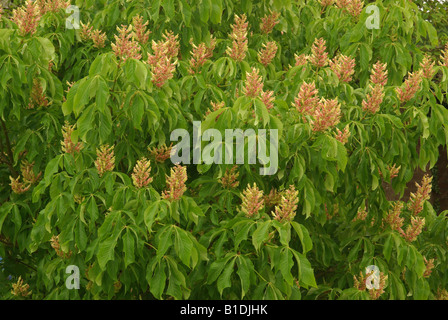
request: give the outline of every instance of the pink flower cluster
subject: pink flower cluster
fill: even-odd
[[[337,98],[329,100],[322,98],[319,102],[313,114],[314,118],[311,123],[312,130],[316,132],[321,132],[326,130],[336,125],[340,122],[341,115],[340,104],[337,99]]]
[[[280,13],[274,12],[271,11],[270,15],[267,15],[261,19],[262,21],[260,24],[260,29],[263,34],[267,34],[271,33],[276,24],[277,24],[279,23],[278,18],[280,17]]]
[[[258,212],[264,208],[264,204],[263,191],[259,190],[255,182],[254,183],[252,188],[249,184],[243,192],[242,201],[241,212],[245,213],[248,218],[252,217],[258,214]]]
[[[191,52],[190,65],[189,72],[192,74],[199,72],[200,68],[204,65],[207,60],[212,57],[214,48],[215,48],[216,44],[216,39],[212,37],[210,41],[210,45],[208,47],[205,43],[201,43],[197,46],[191,41],[190,40],[191,45],[192,43],[193,49]]]
[[[95,161],[95,166],[98,171],[99,176],[101,177],[106,172],[111,171],[114,169],[115,165],[114,146],[110,146],[106,144],[107,145],[104,145],[100,146],[100,148],[96,150],[97,155],[97,159]]]
[[[273,96],[273,91],[263,91],[263,83],[261,75],[259,75],[259,70],[255,68],[252,68],[252,72],[247,72],[246,75],[245,87],[243,89],[243,93],[247,96],[251,98],[260,98],[267,108],[268,109],[273,109],[273,102],[275,99]]]
[[[133,170],[133,172],[131,176],[132,178],[133,183],[136,188],[144,188],[148,186],[153,180],[153,179],[150,175],[151,170],[150,161],[145,158],[141,158],[143,159],[138,160]]]
[[[309,58],[309,60],[314,66],[319,67],[324,67],[329,63],[328,54],[326,51],[326,41],[322,38],[316,39],[318,38],[316,38],[312,46],[311,51],[311,55]]]
[[[163,36],[164,40],[161,40],[157,42],[153,41],[152,46],[153,54],[148,54],[147,63],[151,66],[152,72],[152,82],[158,87],[162,87],[169,79],[173,78],[174,73],[177,62],[176,58],[177,58],[179,47],[178,35],[175,35],[171,32],[166,31]]]
[[[372,68],[372,72],[370,78],[371,84],[369,85],[370,91],[365,100],[362,101],[362,106],[363,110],[369,112],[373,114],[379,111],[382,102],[384,97],[384,87],[387,83],[388,80],[387,75],[387,63],[382,64],[379,60]]]
[[[162,197],[172,202],[180,199],[184,193],[187,189],[185,184],[187,180],[187,174],[186,167],[182,166],[178,164],[173,168],[171,168],[171,172],[170,176],[166,178],[167,190],[162,192]]]
[[[72,134],[74,130],[75,126],[76,125],[70,125],[68,121],[64,121],[66,122],[62,128],[63,141],[61,141],[62,151],[73,155],[76,152],[80,152],[80,151],[83,147],[82,141],[75,144],[72,140]]]
[[[258,59],[260,63],[267,67],[267,65],[271,63],[271,62],[275,56],[278,48],[277,47],[276,43],[274,41],[270,41],[265,44],[261,45],[264,47],[259,51],[258,55]]]
[[[247,38],[248,22],[245,20],[247,19],[245,14],[240,15],[242,16],[235,15],[235,23],[231,26],[232,30],[230,37],[233,41],[232,42],[232,47],[227,47],[226,53],[233,59],[237,61],[242,61],[245,57],[248,50],[248,42]]]
[[[273,214],[275,220],[281,221],[291,221],[295,217],[297,208],[298,200],[299,202],[298,196],[298,192],[295,188],[294,185],[290,185],[288,189],[283,192],[279,205],[275,207],[275,211]]]
[[[13,16],[12,20],[16,23],[19,29],[19,33],[22,35],[26,35],[28,34],[33,35],[36,31],[40,20],[42,16],[40,9],[39,3],[31,1],[32,0],[27,0],[23,6],[15,9],[12,11]]]
[[[130,58],[137,59],[137,60],[141,59],[141,52],[140,54],[141,49],[137,41],[133,40],[132,26],[128,26],[122,25],[121,28],[117,26],[118,36],[114,34],[115,42],[116,43],[112,43],[111,46],[114,53],[120,60],[120,64]]]
[[[147,30],[147,26],[149,22],[147,20],[144,24],[143,21],[143,17],[139,15],[137,15],[133,17],[132,22],[133,32],[132,34],[134,39],[136,39],[139,43],[143,45],[147,43],[149,40],[149,36],[151,32],[150,30]]]
[[[350,82],[354,73],[355,63],[355,59],[345,55],[339,54],[334,59],[329,61],[330,66],[331,70],[335,73],[340,81],[345,82]]]
[[[419,91],[422,80],[423,74],[423,70],[419,70],[419,71],[413,73],[409,72],[408,77],[405,81],[404,84],[404,88],[396,88],[396,91],[398,95],[399,99],[401,103],[404,103],[412,99],[416,94]]]

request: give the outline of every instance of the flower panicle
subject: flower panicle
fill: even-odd
[[[326,7],[330,6],[334,4],[335,0],[319,0],[319,2],[322,7]]]
[[[350,82],[354,73],[355,63],[355,59],[349,56],[344,56],[346,55],[338,54],[334,59],[329,61],[330,66],[331,70],[335,73],[340,81],[345,82]]]
[[[87,22],[87,24],[85,24],[82,22],[80,22],[81,29],[80,32],[80,37],[82,41],[87,41],[91,39],[91,35],[93,31],[93,27],[91,25],[90,27],[90,22]]]
[[[103,176],[105,172],[111,171],[113,170],[115,166],[114,145],[110,146],[106,144],[99,147],[96,151],[97,155],[97,159],[95,161],[95,167],[97,168],[99,176]]]
[[[336,128],[335,138],[343,144],[345,144],[347,143],[349,138],[351,134],[350,129],[349,131],[349,126],[348,124],[344,127],[343,131],[340,131],[340,130]]]
[[[144,24],[143,22],[143,18],[141,15],[137,15],[132,18],[132,22],[133,30],[132,37],[142,45],[146,44],[149,40],[149,36],[151,33],[151,31],[147,29],[147,26],[149,22],[147,20]]]
[[[164,144],[158,147],[148,148],[148,149],[153,157],[155,158],[156,162],[162,163],[168,159],[170,158],[173,146],[172,147],[172,142],[168,147]]]
[[[93,30],[90,35],[91,38],[94,44],[93,46],[96,48],[104,48],[105,46],[105,42],[107,38],[106,33],[101,31],[102,30]]]
[[[42,14],[40,8],[39,3],[29,0],[27,0],[24,5],[20,7],[13,10],[12,15],[12,20],[15,22],[19,29],[19,33],[23,36],[28,34],[33,35],[37,30],[38,24],[42,17]]]
[[[425,218],[421,217],[413,217],[412,215],[411,220],[411,224],[407,226],[406,232],[402,231],[401,234],[405,240],[409,241],[407,242],[412,242],[416,240],[418,236],[422,231],[425,224]]]
[[[120,60],[120,61],[124,62],[128,59],[132,58],[137,60],[141,59],[141,48],[136,40],[133,39],[132,25],[127,26],[125,25],[121,25],[121,28],[117,26],[118,35],[114,35],[115,43],[112,43],[111,46],[114,53]]]
[[[218,180],[221,185],[226,189],[231,189],[236,188],[239,184],[238,177],[240,172],[236,172],[237,168],[237,166],[233,166],[230,170],[227,167],[223,176]]]
[[[255,216],[258,212],[264,208],[263,191],[258,189],[258,187],[254,181],[252,188],[249,183],[244,191],[243,191],[241,211],[246,214],[248,218]]]
[[[444,50],[442,50],[440,59],[442,59],[439,61],[439,65],[442,66],[448,67],[448,41],[445,46]]]
[[[417,189],[416,193],[410,193],[410,201],[408,205],[408,209],[412,212],[413,215],[418,215],[423,209],[424,202],[430,199],[432,187],[432,176],[425,175],[422,180],[422,184],[420,185],[416,182]]]
[[[294,54],[295,62],[295,66],[301,66],[306,65],[309,59],[309,56],[305,54],[299,54],[301,55]]]
[[[306,115],[313,115],[317,106],[319,103],[318,91],[316,88],[314,81],[308,84],[309,83],[304,82],[300,88],[298,95],[294,100],[294,105],[299,114]]]
[[[434,268],[434,259],[431,259],[427,260],[426,257],[424,257],[425,269],[423,276],[423,277],[428,278],[429,278]]]
[[[312,46],[311,51],[311,55],[309,58],[309,60],[314,66],[319,67],[325,67],[329,62],[328,54],[326,51],[326,41],[322,38],[316,38]]]
[[[152,48],[153,54],[148,54],[147,63],[151,66],[152,70],[152,82],[158,87],[162,87],[168,80],[173,78],[175,69],[177,62],[176,58],[178,53],[179,47],[179,42],[177,39],[178,36],[172,33],[167,31],[164,35],[164,40],[156,41],[152,40]]]
[[[66,253],[63,251],[60,245],[59,239],[59,235],[57,236],[53,235],[51,239],[50,240],[51,247],[56,251],[57,256],[58,256],[63,259],[67,259],[71,257],[72,253],[72,251],[70,251]]]
[[[171,168],[170,175],[166,179],[167,190],[162,192],[162,197],[172,202],[178,200],[182,197],[184,193],[187,189],[185,184],[187,180],[187,171],[185,167],[178,164],[173,168]]]
[[[337,125],[340,121],[341,115],[340,103],[338,102],[337,98],[329,100],[322,98],[319,102],[313,115],[314,119],[311,123],[312,130],[315,132],[321,132],[326,130]]]
[[[381,85],[369,85],[370,89],[370,91],[367,95],[366,99],[362,101],[362,109],[367,112],[374,114],[378,112],[380,110],[381,104],[383,101],[385,93],[384,92],[384,87]]]
[[[40,81],[38,78],[34,78],[33,81],[33,85],[31,91],[30,100],[27,109],[33,109],[37,107],[47,107],[49,104],[48,100],[44,92]]]
[[[262,91],[261,94],[260,98],[261,100],[265,105],[269,112],[274,106],[273,101],[274,103],[275,97],[273,96],[274,92],[275,91],[269,90],[267,91]]]
[[[32,294],[32,290],[29,290],[29,284],[23,282],[23,280],[20,275],[17,282],[12,284],[12,287],[11,294],[18,297],[26,297]]]
[[[262,44],[263,48],[259,51],[258,56],[259,62],[265,66],[266,67],[268,66],[267,65],[271,63],[271,62],[275,56],[278,48],[276,43],[273,41],[269,41],[269,42]]]
[[[371,73],[370,80],[373,84],[377,85],[386,86],[388,80],[388,76],[387,63],[381,63],[379,60],[375,65],[374,63]]]
[[[282,221],[291,221],[295,217],[299,199],[298,198],[298,192],[295,188],[294,185],[290,185],[288,189],[283,192],[281,200],[278,206],[275,206],[275,210],[273,214],[275,220]]]
[[[132,178],[133,183],[136,188],[144,188],[148,186],[153,180],[154,179],[150,176],[151,170],[151,161],[145,158],[141,158],[143,159],[138,160],[133,170],[133,172],[131,176]]]
[[[420,65],[422,72],[422,76],[427,79],[432,79],[435,73],[434,67],[435,65],[435,61],[432,61],[432,60],[428,54],[425,54]]]
[[[192,74],[199,72],[200,72],[200,68],[205,64],[207,60],[211,58],[213,54],[213,51],[216,45],[216,39],[212,37],[210,41],[210,46],[207,46],[204,42],[199,44],[197,47],[192,41],[190,41],[193,47],[193,49],[191,52],[190,65],[189,72]]]
[[[63,141],[61,141],[62,150],[65,154],[66,153],[72,154],[80,152],[80,151],[83,147],[83,143],[79,142],[75,144],[72,140],[72,134],[74,130],[76,125],[70,125],[68,121],[64,121],[66,122],[62,128]]]
[[[404,88],[396,88],[396,91],[398,95],[400,102],[403,103],[408,101],[412,99],[416,94],[419,91],[423,75],[423,70],[419,70],[419,71],[411,73],[411,71],[408,76],[404,83]]]
[[[390,209],[387,215],[384,219],[385,222],[391,226],[392,230],[395,230],[401,233],[402,233],[402,228],[404,220],[404,218],[400,217],[402,210],[404,206],[403,202],[400,201],[396,201],[393,206],[391,210]]]
[[[231,27],[233,32],[229,36],[232,40],[232,46],[227,48],[226,53],[233,59],[237,61],[242,61],[246,56],[248,49],[248,38],[247,40],[248,23],[246,20],[247,18],[245,14],[239,16],[235,14],[235,23]]]
[[[247,96],[252,98],[256,98],[260,96],[263,88],[263,84],[262,77],[263,76],[259,75],[259,70],[255,68],[252,68],[252,71],[246,73],[246,79],[245,86],[243,89],[243,93]]]
[[[260,29],[263,34],[267,34],[271,33],[276,24],[280,23],[279,22],[278,20],[281,14],[274,11],[271,11],[269,15],[265,15],[262,19],[261,17]]]

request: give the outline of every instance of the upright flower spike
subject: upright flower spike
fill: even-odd
[[[357,214],[353,219],[352,221],[354,222],[357,221],[363,221],[367,218],[368,212],[364,204],[363,206],[358,208]]]
[[[347,143],[349,138],[351,134],[349,130],[349,125],[347,124],[344,129],[345,130],[341,131],[340,130],[336,128],[335,138],[343,144],[345,144]]]
[[[402,232],[401,234],[405,240],[409,241],[407,242],[412,242],[416,240],[418,236],[422,231],[425,224],[425,218],[419,217],[411,217],[411,225],[408,225],[406,232]]]
[[[329,61],[330,67],[336,74],[338,78],[341,82],[349,82],[352,80],[352,76],[354,73],[355,63],[355,59],[350,57],[351,56],[345,56],[341,54],[338,54],[334,59]]]
[[[309,59],[309,56],[305,55],[306,54],[302,54],[298,55],[296,54],[294,55],[295,59],[295,66],[301,66],[306,65]]]
[[[216,39],[212,37],[210,41],[210,45],[208,48],[205,43],[201,43],[197,46],[191,41],[190,40],[191,45],[192,43],[193,49],[190,53],[191,53],[190,64],[189,72],[193,74],[199,72],[200,72],[200,68],[204,65],[206,61],[212,57],[214,48],[215,48],[216,43]]]
[[[376,86],[369,85],[370,89],[370,93],[367,94],[366,100],[362,100],[362,106],[363,110],[369,112],[373,114],[377,113],[380,109],[380,107],[384,97],[384,87],[380,85],[374,85]]]
[[[326,51],[326,41],[322,38],[317,39],[316,37],[311,49],[311,53],[312,53],[309,59],[309,60],[314,66],[319,67],[324,67],[328,64],[329,60],[328,58],[328,54]]]
[[[100,31],[101,30],[95,30],[91,32],[90,36],[94,44],[94,47],[99,48],[99,49],[105,47],[105,42],[107,38],[105,33]]]
[[[168,147],[164,144],[157,148],[156,147],[150,148],[148,148],[148,149],[153,157],[155,158],[156,162],[162,163],[168,159],[170,158],[172,149],[172,144]]]
[[[140,159],[142,160],[138,160],[133,170],[132,177],[133,183],[136,188],[144,188],[148,186],[153,180],[153,178],[149,176],[151,171],[150,161],[145,158]]]
[[[392,179],[398,176],[399,172],[401,168],[401,166],[396,167],[396,164],[393,164],[393,166],[388,165],[387,168],[389,172],[390,179]]]
[[[239,174],[239,172],[234,172],[238,169],[236,165],[229,170],[227,167],[223,176],[218,180],[222,187],[226,189],[232,189],[236,188],[239,184],[238,178]]]
[[[28,161],[24,160],[23,160],[20,167],[24,182],[31,185],[36,183],[38,181],[42,174],[42,172],[40,172],[36,175],[34,171],[34,162],[30,163]]]
[[[275,206],[279,205],[282,199],[282,193],[277,191],[277,189],[274,188],[270,190],[269,194],[265,195],[263,197],[266,209],[267,208],[275,208]]]
[[[441,60],[439,62],[440,65],[443,66],[448,67],[448,44],[447,42],[443,51],[442,49],[441,56]]]
[[[416,94],[419,91],[422,79],[423,73],[422,69],[417,72],[411,73],[410,73],[404,83],[404,88],[396,88],[396,91],[398,95],[400,102],[403,103],[408,101],[412,99]]]
[[[29,290],[29,284],[24,283],[20,275],[17,282],[12,284],[12,287],[11,294],[18,297],[26,297],[32,294],[32,291]]]
[[[350,0],[335,0],[336,6],[340,9],[347,9],[347,6],[348,8],[350,2],[352,1]]]
[[[99,176],[103,176],[104,173],[108,171],[112,171],[114,169],[115,165],[114,146],[110,146],[108,144],[100,146],[100,148],[96,150],[97,156],[97,158],[95,162],[95,167],[97,168]]]
[[[268,15],[265,15],[262,19],[261,17],[262,22],[260,24],[260,29],[263,34],[267,34],[271,33],[276,24],[278,24],[279,23],[278,18],[280,17],[280,13],[275,12],[271,11],[272,12]]]
[[[388,213],[384,220],[387,224],[389,224],[392,229],[401,233],[403,232],[402,229],[404,218],[400,217],[404,205],[402,201],[398,201],[394,203],[393,207]]]
[[[171,168],[171,172],[170,176],[166,178],[167,190],[162,192],[162,197],[172,202],[180,199],[184,193],[187,189],[185,184],[187,180],[187,174],[186,167],[182,166],[178,164],[173,168]]]
[[[410,196],[410,201],[408,205],[408,209],[411,211],[414,216],[418,215],[423,209],[424,202],[430,199],[432,187],[432,176],[425,175],[422,180],[422,185],[415,183],[417,187],[417,189],[416,193],[411,193]]]
[[[263,191],[258,189],[258,188],[255,182],[251,188],[249,184],[243,192],[242,201],[241,212],[245,213],[248,218],[252,217],[259,213],[258,212],[264,208]]]
[[[38,3],[41,14],[43,15],[48,12],[57,12],[62,9],[66,9],[70,4],[70,1],[54,0],[37,0],[36,3]]]
[[[164,33],[164,39],[157,42],[153,41],[152,44],[152,48],[153,54],[148,54],[147,63],[151,66],[152,72],[152,82],[158,87],[162,87],[166,81],[172,78],[174,73],[177,62],[177,60],[173,60],[177,57],[179,47],[179,43],[176,36],[169,32]]]
[[[381,63],[379,60],[375,65],[374,63],[371,73],[370,80],[373,84],[378,85],[384,86],[387,84],[388,78],[387,63]]]
[[[252,72],[246,72],[246,77],[245,86],[243,89],[243,93],[247,96],[251,98],[255,98],[259,97],[261,93],[263,88],[263,84],[261,75],[259,75],[259,70],[255,68],[252,68]]]
[[[270,91],[263,91],[261,92],[261,96],[260,98],[261,100],[265,105],[268,110],[268,111],[274,107],[273,101],[275,100],[275,97],[273,97],[273,91],[269,90]]]
[[[275,211],[273,214],[275,220],[282,221],[291,221],[295,217],[297,208],[298,200],[299,202],[298,196],[298,192],[295,188],[294,185],[290,185],[288,189],[282,193],[282,198],[279,205],[275,207]]]
[[[435,62],[433,61],[432,60],[428,54],[425,54],[423,59],[421,63],[420,64],[421,69],[423,72],[423,77],[427,79],[432,79],[432,76],[433,78],[435,72],[434,70]]]
[[[10,176],[10,183],[11,189],[14,193],[19,194],[23,193],[29,190],[31,186],[31,184],[24,182],[20,182],[20,176],[16,178],[14,178]]]
[[[425,256],[424,258],[424,261],[426,269],[422,277],[429,278],[431,274],[434,267],[434,259],[431,259],[427,260]]]
[[[313,115],[318,104],[319,103],[318,90],[316,89],[314,81],[309,84],[304,81],[300,89],[298,95],[294,100],[294,106],[299,113],[303,115]]]
[[[331,100],[327,100],[323,98],[318,104],[313,116],[315,117],[311,124],[313,131],[317,132],[326,130],[336,125],[340,122],[341,114],[340,105],[337,98]]]
[[[231,27],[233,32],[229,35],[232,40],[232,47],[228,47],[226,51],[227,55],[228,55],[233,59],[237,61],[242,61],[246,56],[248,49],[248,41],[247,37],[248,23],[246,20],[246,15],[242,14],[241,16],[235,15],[235,23]]]
[[[348,13],[353,16],[358,18],[361,13],[364,5],[364,2],[361,0],[351,0],[348,2],[347,9]]]
[[[54,234],[50,240],[51,247],[56,251],[57,256],[61,257],[59,258],[67,259],[71,257],[72,253],[70,250],[68,253],[66,253],[64,252],[61,247],[59,241],[59,234],[58,236],[54,236]]]
[[[132,26],[128,26],[122,25],[121,28],[117,26],[118,36],[114,34],[115,42],[116,43],[112,43],[111,46],[114,53],[120,60],[124,62],[130,58],[136,59],[138,60],[142,58],[140,53],[141,49],[137,41],[132,39]]]
[[[34,78],[33,81],[33,86],[31,91],[30,100],[30,101],[27,108],[29,109],[33,109],[37,107],[46,107],[50,104],[49,103],[46,97],[41,84],[38,78]]]
[[[380,297],[383,292],[384,294],[384,289],[386,286],[386,281],[388,278],[388,276],[385,276],[383,272],[380,272],[379,279],[378,290],[374,287],[368,290],[370,297],[372,300],[376,300]],[[357,289],[361,291],[365,291],[367,289],[367,285],[366,285],[368,278],[372,275],[374,271],[372,269],[371,273],[369,273],[364,275],[362,271],[360,274],[359,279],[355,276],[353,276],[354,280],[354,287]]]
[[[207,110],[204,116],[205,117],[209,115],[209,114],[213,112],[221,109],[224,108],[225,104],[225,102],[224,101],[218,102],[214,103],[216,102],[211,101],[210,103],[212,107],[211,109]],[[219,115],[215,118],[218,119]]]
[[[335,0],[319,0],[320,5],[323,7],[327,7],[333,5]]]
[[[20,7],[13,10],[12,15],[13,15],[12,19],[17,25],[19,29],[19,33],[23,36],[28,34],[33,35],[36,31],[40,20],[42,16],[38,3],[30,0],[27,0],[24,5]]]
[[[275,56],[278,48],[277,47],[276,43],[274,41],[270,41],[265,44],[261,45],[264,47],[259,51],[258,55],[258,59],[260,63],[267,67],[267,65],[271,63],[271,62]]]
[[[87,41],[91,39],[91,34],[93,30],[93,28],[94,27],[90,26],[90,22],[87,22],[87,24],[83,24],[81,21],[80,26],[81,24],[80,37],[82,41]]]
[[[74,143],[71,136],[75,128],[75,125],[70,125],[68,121],[64,121],[66,122],[62,128],[63,141],[61,141],[62,151],[65,153],[73,154],[79,152],[83,147],[83,146],[82,142]]]
[[[133,33],[132,34],[133,38],[139,42],[140,44],[145,45],[149,40],[149,36],[151,32],[151,31],[147,29],[147,26],[149,22],[147,20],[144,24],[143,21],[143,17],[139,15],[137,15],[132,18]]]

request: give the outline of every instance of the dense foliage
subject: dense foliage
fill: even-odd
[[[406,0],[386,0],[367,3],[358,0],[298,1],[169,0],[159,1],[90,0],[71,3],[79,7],[80,29],[66,27],[76,14],[69,1],[37,0],[3,12],[0,24],[0,237],[0,296],[5,299],[398,299],[442,299],[447,297],[447,212],[435,212],[430,202],[431,174],[425,175],[413,195],[396,202],[386,197],[386,186],[402,196],[417,167],[425,171],[433,166],[448,138],[448,112],[444,106],[448,89],[448,46],[439,41],[436,29],[414,2]],[[262,164],[173,164],[169,154],[177,151],[169,136],[177,128],[193,133],[193,121],[201,121],[202,130],[217,129],[224,137],[226,129],[278,130],[279,144],[268,144],[269,154],[278,153],[278,170],[273,175],[261,175]],[[67,266],[77,266],[80,271],[80,289],[66,288]],[[380,272],[378,288],[366,288],[367,266],[376,266]],[[376,4],[378,16],[365,8]],[[376,18],[379,29],[366,27]]]

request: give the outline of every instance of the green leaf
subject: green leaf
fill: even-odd
[[[175,226],[174,231],[175,238],[174,247],[176,252],[179,257],[184,264],[188,267],[190,267],[190,258],[192,254],[193,246],[193,244],[190,239],[186,231]]]
[[[248,293],[250,286],[250,277],[253,272],[254,274],[254,267],[250,259],[247,257],[239,255],[237,260],[237,269],[238,267],[237,273],[240,279],[242,292],[241,298],[242,300],[247,293]]]
[[[222,4],[222,0],[211,0],[211,12],[210,19],[213,24],[217,24],[221,23],[222,12],[223,10]]]
[[[132,234],[132,232],[128,227],[127,230],[123,237],[122,236],[123,246],[124,255],[125,269],[129,265],[135,261],[135,256],[134,252],[135,248],[135,243],[134,238]]]
[[[281,248],[280,261],[278,261],[278,267],[280,270],[285,281],[292,287],[294,279],[291,273],[291,269],[294,265],[292,252],[290,251],[288,247]]]
[[[222,297],[222,293],[225,288],[231,287],[231,276],[234,270],[235,261],[236,257],[234,257],[234,259],[233,257],[229,263],[228,262],[222,273],[219,277],[217,281],[217,285],[218,291]]]
[[[267,221],[259,222],[258,225],[257,229],[255,231],[252,236],[252,242],[256,250],[259,251],[260,247],[263,242],[267,240],[267,236],[271,225],[271,221],[269,220]]]
[[[117,244],[117,236],[113,235],[101,242],[99,244],[97,256],[98,262],[101,269],[104,270],[107,263],[109,261],[114,259],[114,251]]]
[[[299,280],[301,282],[306,286],[311,286],[317,288],[317,285],[315,279],[313,270],[310,263],[306,257],[300,253],[292,249],[290,249],[293,253],[295,257],[297,264],[298,264]]]

